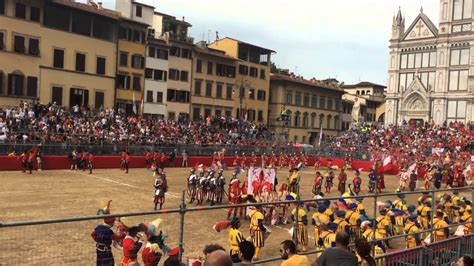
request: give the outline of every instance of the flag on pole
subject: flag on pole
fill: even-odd
[[[134,92],[132,95],[132,103],[133,113],[136,114],[137,114],[136,102]]]
[[[322,123],[321,124],[320,129],[321,127],[319,139],[318,146],[321,146],[322,136],[323,133],[321,132],[323,132]]]
[[[387,156],[383,161],[383,172],[385,173],[391,170],[392,170],[393,166],[392,160],[392,156]]]
[[[141,101],[141,114],[143,117],[144,109],[144,95],[142,92]]]

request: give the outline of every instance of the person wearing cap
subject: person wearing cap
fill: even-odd
[[[352,239],[355,239],[360,237],[360,225],[362,221],[360,215],[356,210],[357,208],[357,204],[355,203],[351,203],[345,217],[346,221],[350,224],[352,234],[351,235]]]
[[[264,221],[264,217],[263,212],[260,206],[256,207],[251,205],[250,209],[251,209],[249,213],[250,221],[249,228],[250,226],[250,233],[253,243],[255,247],[255,251],[254,260],[258,260],[259,258],[261,248],[264,247],[265,238],[264,237],[264,233],[267,231],[263,223]]]
[[[358,169],[355,170],[355,175],[353,179],[354,192],[357,196],[359,194],[361,190],[361,186],[362,180],[360,176],[360,170]]]
[[[313,186],[312,193],[315,195],[319,195],[321,192],[322,185],[323,181],[323,179],[320,172],[318,171],[317,171],[313,182]]]
[[[318,207],[318,211],[313,214],[312,219],[312,223],[314,227],[314,238],[316,247],[318,246],[317,242],[322,231],[322,225],[330,222],[330,218],[325,214],[325,212],[327,208],[324,204],[320,204]]]
[[[239,249],[239,244],[246,239],[244,238],[243,234],[240,231],[239,229],[241,225],[240,220],[240,219],[234,216],[231,220],[230,225],[231,225],[231,229],[229,231],[230,254],[230,255],[234,263],[240,262],[239,255],[240,250]]]
[[[336,230],[338,226],[336,223],[330,222],[328,223],[323,225],[323,230],[319,237],[318,242],[318,246],[321,248],[328,248],[335,247]]]
[[[333,185],[333,181],[334,177],[332,170],[330,169],[326,174],[326,178],[324,186],[325,186],[325,191],[326,193],[330,193]]]
[[[114,266],[114,259],[111,246],[113,242],[121,239],[122,237],[114,233],[113,228],[115,221],[115,217],[109,218],[104,218],[104,223],[97,226],[91,234],[92,239],[96,242],[96,266]],[[110,200],[107,206],[103,210],[99,210],[98,213],[102,213],[106,215],[110,213]]]
[[[436,212],[436,216],[433,220],[434,236],[434,242],[435,242],[447,239],[449,235],[449,228],[444,228],[448,226],[448,224],[443,218],[443,211],[441,210],[437,210]]]
[[[429,229],[429,225],[431,218],[431,201],[430,199],[426,199],[423,201],[423,205],[420,205],[417,210],[417,213],[420,218],[420,223],[422,227],[423,230],[427,230]]]
[[[306,251],[308,243],[308,234],[307,227],[308,221],[306,211],[296,202],[297,196],[293,193],[289,193],[291,194],[287,196],[287,200],[291,200],[290,206],[293,208],[291,212],[291,220],[297,224],[297,229],[293,237],[301,247],[302,251]]]
[[[397,195],[398,199],[394,200],[392,204],[394,208],[406,213],[408,210],[407,203],[406,205],[405,195],[403,194],[399,194]],[[399,215],[395,217],[395,233],[398,234],[402,234],[404,230],[404,219],[403,215]]]
[[[338,217],[335,218],[334,223],[337,224],[337,228],[336,232],[347,232],[350,236],[351,234],[351,232],[349,223],[345,220],[346,216],[346,211],[342,210],[341,210],[336,213],[336,216]]]
[[[130,227],[122,243],[122,258],[121,262],[123,266],[135,263],[137,262],[137,255],[143,244],[149,240],[146,235],[139,232],[139,226],[134,226]]]
[[[466,235],[471,234],[472,230],[472,207],[469,205],[467,205],[463,214],[459,221],[463,223],[466,222],[468,223],[464,225],[464,235]]]
[[[326,209],[324,213],[325,214],[329,217],[330,221],[334,221],[334,212],[330,205],[331,205],[330,201],[325,199],[324,204],[326,207]]]
[[[366,217],[366,213],[365,208],[363,204],[364,197],[358,197],[357,199],[356,197],[357,205],[356,212],[358,212],[361,217]]]
[[[379,215],[376,219],[376,231],[379,235],[380,233],[381,238],[385,238],[389,236],[389,232],[391,231],[392,220],[391,222],[390,216],[388,216],[388,212],[387,209],[383,208],[379,210],[380,217]]]
[[[406,239],[406,248],[412,248],[421,245],[421,241],[420,234],[417,233],[421,230],[418,226],[417,219],[417,215],[415,214],[410,214],[412,215],[408,216],[407,221],[404,228],[404,232],[407,234]]]

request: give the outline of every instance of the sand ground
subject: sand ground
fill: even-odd
[[[95,215],[100,203],[112,199],[112,213],[123,213],[153,210],[153,178],[151,173],[144,169],[131,169],[128,175],[117,169],[99,169],[90,176],[87,172],[62,170],[35,172],[31,175],[21,173],[16,171],[0,172],[0,222],[7,222],[38,220]],[[95,265],[95,246],[90,234],[100,220],[86,221],[4,228],[0,228],[0,265]],[[194,258],[202,255],[202,250],[206,244],[216,243],[228,248],[227,231],[217,233],[212,228],[213,224],[226,218],[226,210],[186,212],[184,227],[184,240],[185,258]],[[126,218],[126,224],[133,225],[142,222],[149,222],[159,217],[163,219],[163,230],[168,235],[167,244],[172,247],[178,244],[180,215],[169,213]],[[189,168],[168,168],[167,172],[169,187],[164,208],[178,208],[182,192],[186,187],[186,180]],[[279,242],[290,238],[288,231],[291,225],[270,226],[272,232],[262,251],[262,258],[279,256]],[[302,171],[302,184],[300,192],[303,199],[312,197],[311,186],[315,171],[312,167]],[[395,192],[399,180],[394,176],[386,176],[386,192]],[[374,199],[368,198],[363,201],[369,217],[373,217]],[[367,193],[368,174],[363,172],[362,195]],[[391,243],[396,248],[403,248],[405,239],[401,238]],[[314,250],[313,227],[309,226],[310,243],[309,248]],[[280,182],[286,178],[287,169],[276,172]],[[416,199],[421,195],[410,195],[406,197],[409,204],[416,204]],[[248,236],[248,222],[243,220],[241,231]],[[121,251],[115,250],[116,265],[120,262]],[[378,201],[394,200],[394,197],[380,197]],[[224,172],[228,182],[231,175],[231,169]],[[339,196],[335,187],[330,196]],[[349,180],[352,181],[354,171],[349,171]],[[276,262],[265,265],[280,265]],[[245,178],[241,173],[240,180]],[[192,203],[187,207],[194,207]]]

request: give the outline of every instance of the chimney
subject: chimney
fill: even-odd
[[[185,20],[185,16],[183,16],[182,19],[183,23]]]
[[[97,7],[99,10],[103,10],[103,6],[101,5],[104,3],[100,2],[97,2]]]
[[[94,6],[94,4],[93,0],[88,0],[87,3],[87,5],[92,6]]]

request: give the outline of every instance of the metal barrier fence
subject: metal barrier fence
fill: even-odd
[[[265,206],[290,203],[290,201],[228,205],[228,204],[212,206],[188,207],[185,202],[185,191],[181,196],[173,195],[179,204],[179,208],[154,211],[105,215],[18,222],[0,222],[0,261],[6,265],[49,265],[53,264],[68,265],[90,265],[95,263],[95,247],[90,235],[94,227],[107,217],[125,217],[127,225],[132,225],[153,220],[159,217],[163,219],[163,230],[168,236],[166,244],[172,247],[180,246],[180,258],[197,258],[202,256],[201,251],[206,244],[216,243],[227,247],[227,235],[216,236],[211,226],[216,217],[225,217],[221,211],[234,207]],[[424,246],[385,255],[376,258],[378,265],[447,265],[456,260],[463,254],[474,255],[474,234],[462,237],[453,237]],[[273,256],[278,254],[279,242],[292,237],[287,233],[269,237],[270,243],[263,248],[265,257],[256,264],[273,263],[282,258]],[[472,198],[474,185],[470,187],[435,190],[428,191],[433,199],[440,193],[457,191]],[[378,193],[363,196],[372,199],[374,206],[371,218],[377,215],[377,201],[388,198],[392,198],[401,193]],[[353,200],[360,197],[356,196],[348,197],[330,197],[322,199],[310,199],[293,201],[302,207],[306,203],[318,203],[324,200]],[[404,239],[408,234],[402,234],[376,240],[380,241]],[[115,260],[119,261],[121,254],[120,249],[114,249]],[[321,252],[321,250],[311,250],[302,254],[312,255]],[[426,191],[402,192],[406,195],[416,195]],[[465,223],[458,223],[445,227],[451,229]],[[431,233],[434,229],[428,229],[419,233]],[[269,228],[285,230],[290,229],[284,226],[279,228]],[[370,209],[367,209],[367,216],[370,216]],[[294,222],[291,227],[298,228]],[[296,207],[297,214],[301,207]],[[435,216],[432,215],[431,225]]]
[[[327,144],[322,144],[321,147],[313,148],[299,148],[288,146],[279,147],[265,146],[261,147],[257,146],[216,145],[209,146],[187,145],[182,144],[174,145],[140,145],[132,144],[128,145],[112,144],[76,144],[64,142],[62,143],[41,143],[41,150],[44,155],[67,155],[75,149],[79,151],[87,150],[92,152],[96,155],[109,155],[118,154],[124,150],[128,150],[131,155],[143,155],[148,151],[155,151],[169,153],[173,151],[177,151],[179,157],[184,150],[191,156],[211,156],[216,152],[225,149],[225,155],[234,155],[236,151],[240,154],[244,153],[248,156],[254,152],[257,155],[276,153],[276,155],[283,154],[288,154],[304,152],[308,155],[316,155],[324,157],[341,158],[349,154],[356,160],[362,160],[367,161],[371,158],[368,151],[345,152],[334,150]],[[29,143],[18,142],[14,143],[0,143],[0,154],[7,154],[14,151],[18,154],[26,150],[29,150],[40,143]]]

